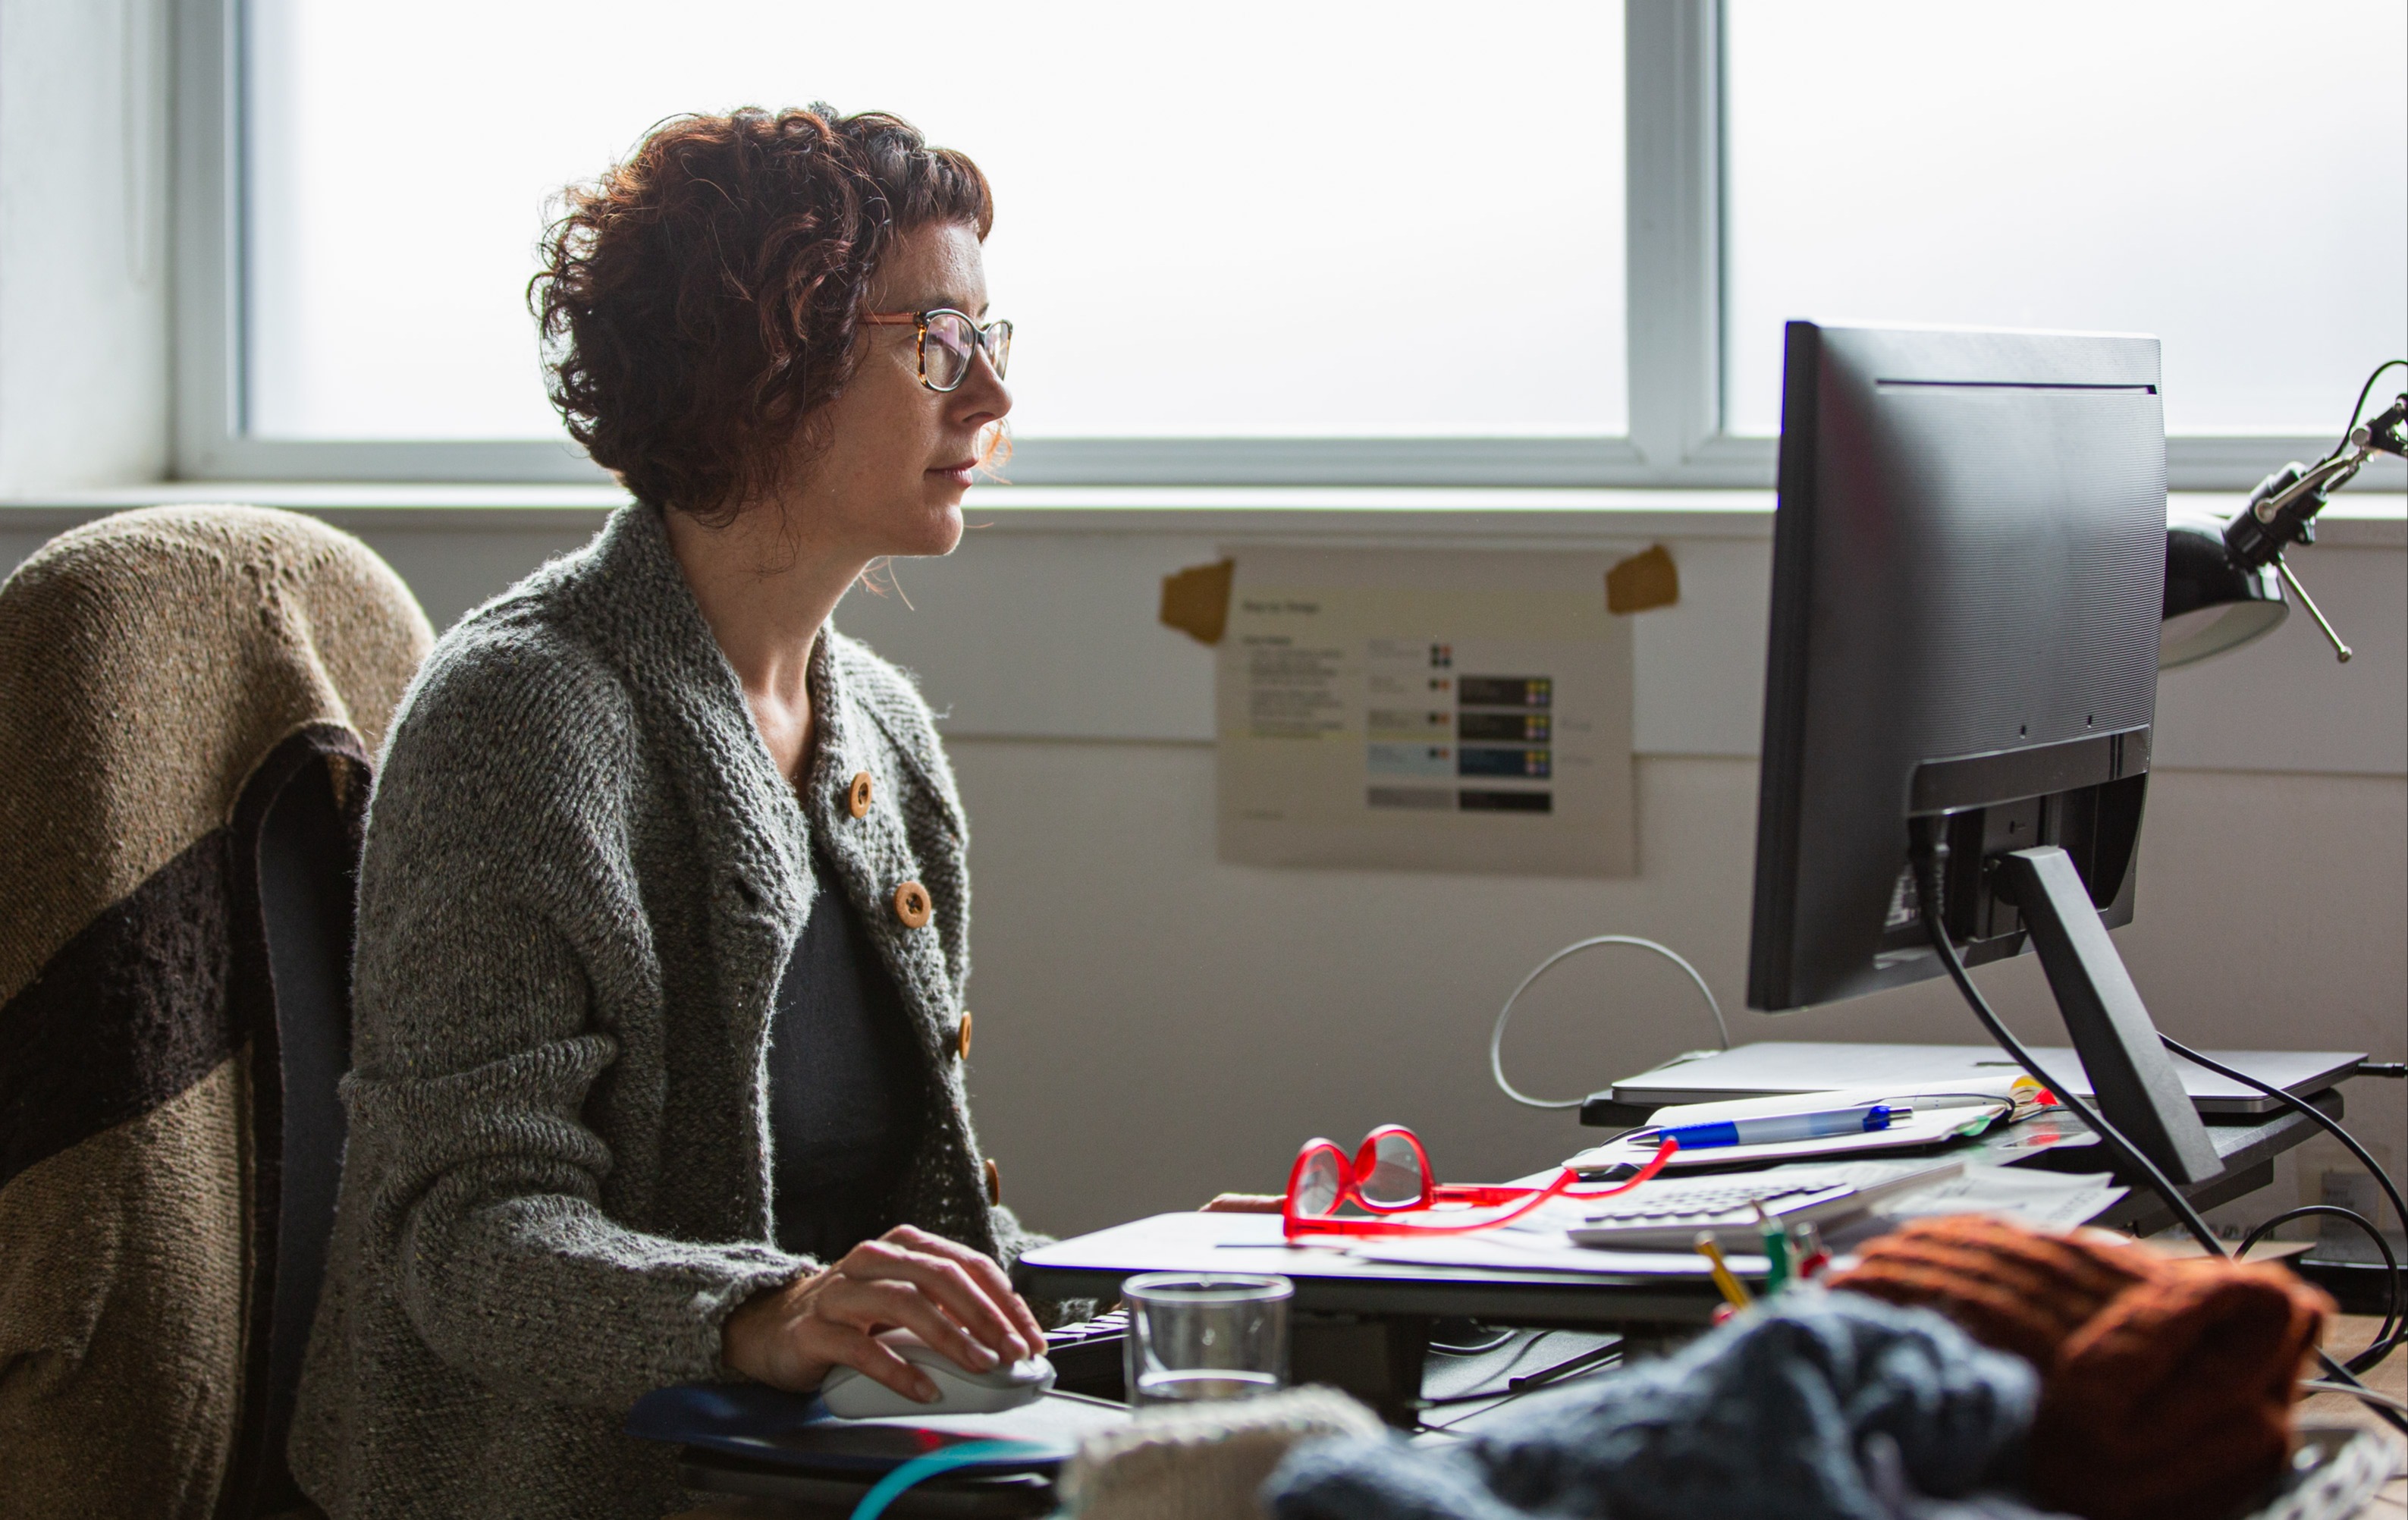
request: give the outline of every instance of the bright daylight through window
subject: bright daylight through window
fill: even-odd
[[[1788,317],[2147,332],[2160,336],[2169,432],[2329,435],[2372,366],[2396,354],[2408,322],[2408,184],[2398,161],[2408,113],[2408,8],[2396,0],[2328,0],[2294,7],[2251,0],[2029,0],[2011,8],[1905,0],[1728,0],[1726,12],[1726,430],[1759,436],[1779,431],[1783,323]]]
[[[674,8],[616,0],[567,7],[429,0],[400,8],[258,0],[248,12],[244,411],[251,435],[288,439],[558,438],[523,299],[549,194],[604,168],[666,115],[752,104],[892,110],[977,160],[996,184],[999,214],[987,256],[996,313],[1013,319],[1017,433],[1039,437],[1612,437],[1625,432],[1623,16],[1619,3],[1315,5],[1234,0],[1205,7],[919,4],[903,24],[892,9],[779,0],[698,0]]]

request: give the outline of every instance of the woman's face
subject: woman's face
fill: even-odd
[[[920,380],[916,328],[912,324],[861,324],[854,373],[842,391],[812,421],[801,495],[816,538],[867,557],[945,554],[956,546],[963,531],[959,507],[979,454],[982,431],[1009,413],[1012,398],[982,351],[957,388],[945,394],[930,390]],[[987,294],[980,243],[973,228],[958,224],[930,224],[896,237],[871,283],[864,310],[883,313],[950,308],[987,322]]]

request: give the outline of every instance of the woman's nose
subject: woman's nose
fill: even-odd
[[[1011,393],[995,370],[988,357],[982,351],[974,356],[969,373],[953,394],[964,423],[975,425],[998,421],[1009,413],[1013,404]]]

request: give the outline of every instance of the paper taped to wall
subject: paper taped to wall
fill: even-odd
[[[1630,622],[1608,614],[1601,590],[1609,554],[1240,548],[1216,664],[1220,858],[1243,864],[1607,876],[1633,873]]]

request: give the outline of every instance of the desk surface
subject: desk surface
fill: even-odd
[[[1569,1273],[1480,1267],[1440,1267],[1366,1261],[1329,1248],[1287,1246],[1274,1214],[1178,1213],[1156,1216],[1042,1247],[1023,1256],[1013,1269],[1013,1283],[1025,1293],[1056,1299],[1114,1295],[1125,1276],[1154,1270],[1274,1273],[1293,1279],[1299,1313],[1479,1318],[1496,1324],[1627,1328],[1642,1325],[1704,1325],[1720,1298],[1701,1260],[1667,1253],[1660,1268],[1642,1272]],[[2095,1137],[2071,1115],[2043,1115],[1991,1132],[1947,1153],[1973,1164],[2031,1166],[2082,1172],[2112,1170]],[[2309,1121],[2288,1111],[2257,1122],[2211,1126],[2209,1132],[2227,1166],[2224,1174],[2186,1191],[2201,1208],[2213,1208],[2271,1181],[2271,1157],[2318,1132]],[[2137,1189],[2091,1222],[2146,1235],[2172,1222],[2164,1205]],[[2339,1095],[2328,1092],[2314,1101],[2337,1118]]]
[[[2401,1451],[2397,1473],[2361,1514],[2361,1520],[2381,1520],[2408,1515],[2408,1438],[2385,1424],[2358,1399],[2344,1394],[2314,1393],[2303,1398],[2295,1416],[2301,1422],[2352,1425],[2372,1430]],[[2335,1317],[2326,1337],[2326,1350],[2342,1361],[2371,1344],[2381,1321],[2377,1315],[2343,1314]],[[2401,1347],[2360,1377],[2368,1387],[2397,1398],[2408,1398],[2408,1347]]]

